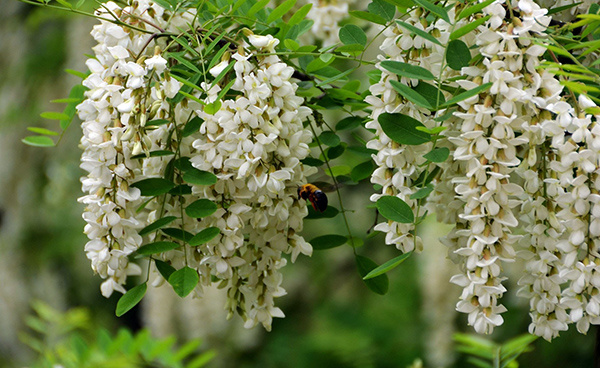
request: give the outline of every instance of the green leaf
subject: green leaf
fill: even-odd
[[[364,31],[360,27],[351,24],[347,24],[340,29],[339,34],[340,41],[346,45],[357,44],[364,46],[367,44],[367,37]]]
[[[438,45],[442,46],[442,45],[435,37],[421,29],[418,28],[412,25],[396,19],[396,23],[402,27],[419,36],[424,38],[429,41]]]
[[[370,22],[382,25],[384,25],[387,23],[385,19],[378,15],[371,13],[363,11],[350,11],[349,14],[354,17],[360,19],[366,20]]]
[[[408,224],[414,222],[414,215],[412,210],[408,204],[401,199],[395,196],[382,196],[376,203],[378,211],[381,215],[387,219],[400,223],[404,223]]]
[[[463,41],[459,40],[453,40],[448,44],[448,48],[446,54],[446,60],[448,64],[452,69],[460,71],[462,67],[468,66],[471,59],[471,55],[470,51],[468,47]]]
[[[183,172],[186,172],[192,170],[196,170],[192,165],[190,161],[190,158],[186,156],[173,160],[173,163],[174,167]]]
[[[340,144],[340,145],[333,147],[328,148],[325,152],[325,156],[330,160],[332,160],[342,155],[345,150],[345,148],[344,144]]]
[[[189,184],[198,185],[213,185],[217,183],[217,177],[212,173],[194,168],[186,171],[183,176],[183,180]]]
[[[329,176],[337,177],[339,176],[346,175],[350,174],[351,170],[352,170],[350,166],[346,165],[336,165],[338,166],[333,166],[332,165],[331,170],[325,170],[325,174]]]
[[[159,219],[155,221],[151,224],[145,227],[139,231],[139,235],[143,236],[147,234],[157,230],[169,224],[178,218],[174,216],[168,216]]]
[[[185,211],[187,215],[193,218],[201,218],[206,217],[214,213],[217,209],[217,205],[213,202],[207,199],[203,198],[195,201],[186,207]]]
[[[218,112],[222,105],[221,101],[219,100],[217,100],[212,103],[208,104],[205,105],[203,109],[204,112],[210,115],[213,115]]]
[[[142,196],[156,196],[167,193],[170,190],[176,185],[172,182],[162,178],[149,178],[137,182],[130,185],[133,187],[140,189]]]
[[[329,55],[334,56],[331,54],[323,54],[318,58],[316,58],[309,63],[306,68],[306,71],[310,73],[324,68],[330,64],[334,61],[334,57],[327,57],[323,58],[322,56]]]
[[[286,0],[278,6],[271,12],[267,18],[267,23],[270,23],[276,20],[280,19],[291,10],[296,3],[296,0]]]
[[[464,100],[479,94],[484,91],[488,90],[492,85],[493,83],[489,82],[491,83],[486,83],[470,90],[464,92],[458,95],[447,101],[444,105],[440,106],[440,108],[444,108],[452,106],[457,103]]]
[[[412,88],[400,82],[393,80],[388,81],[396,91],[402,96],[409,101],[417,105],[417,106],[425,108],[433,111],[434,107],[430,104],[428,100]]]
[[[40,114],[40,117],[51,120],[67,120],[71,118],[67,115],[63,113],[57,112],[44,112]]]
[[[248,12],[244,15],[247,17],[252,17],[259,11],[265,8],[268,4],[270,0],[260,0],[250,8]]]
[[[380,63],[382,67],[392,73],[405,77],[413,79],[426,80],[431,80],[435,79],[432,73],[428,70],[419,66],[414,65],[402,62],[390,60],[385,60]]]
[[[138,285],[126,292],[119,300],[117,304],[116,311],[116,316],[119,317],[126,313],[139,303],[145,295],[147,288],[147,283],[142,284]]]
[[[467,23],[466,25],[452,32],[449,37],[449,40],[454,40],[459,38],[471,32],[484,23],[490,18],[491,18],[491,14],[486,16],[478,19],[472,22]],[[450,50],[446,51],[450,53]]]
[[[370,177],[373,172],[375,168],[374,164],[372,160],[368,160],[358,165],[353,168],[350,175],[353,181],[358,182],[362,180]]]
[[[184,51],[180,53],[167,53],[167,58],[171,58],[177,60],[178,62],[197,74],[202,74],[202,72],[191,62],[186,59],[183,55],[186,52]],[[173,74],[170,75],[182,83],[187,85],[195,89],[201,90],[200,88],[192,83],[188,84],[188,81]]]
[[[341,120],[336,124],[335,128],[337,131],[344,130],[348,130],[360,127],[364,120],[365,119],[357,116],[351,116]]]
[[[88,75],[87,73],[86,73],[71,69],[65,69],[65,72],[74,76],[78,77],[82,79],[86,79]]]
[[[461,11],[461,12],[458,17],[458,21],[466,18],[473,14],[480,12],[483,9],[496,1],[497,0],[486,0],[486,1],[476,4],[473,6],[468,7]]]
[[[294,40],[289,39],[285,39],[284,42],[284,44],[289,50],[294,51],[298,49],[300,47],[298,43]],[[312,5],[311,3],[310,5]]]
[[[157,269],[161,275],[165,280],[169,279],[170,275],[176,271],[176,269],[167,263],[166,262],[154,259],[154,262]]]
[[[169,191],[168,193],[172,195],[180,196],[192,194],[192,189],[189,185],[185,184],[180,184],[182,185],[178,185]]]
[[[197,285],[199,281],[199,276],[197,271],[187,266],[176,271],[171,274],[168,280],[169,284],[171,284],[176,294],[183,298],[187,296]]]
[[[336,208],[330,205],[328,205],[324,212],[318,212],[313,209],[312,206],[307,206],[308,208],[308,215],[303,219],[310,220],[315,219],[332,218],[338,215],[340,211]]]
[[[425,187],[418,190],[410,196],[410,199],[421,199],[425,198],[432,192],[434,188],[433,185],[430,184]]]
[[[362,52],[363,50],[364,52],[364,46],[359,44],[348,44],[350,45],[345,45],[337,47],[336,50],[337,51],[341,53],[357,54]]]
[[[179,248],[181,246],[178,244],[173,242],[163,241],[156,242],[150,243],[139,248],[136,252],[141,255],[150,255],[158,253],[162,253],[168,251]]]
[[[184,242],[187,243],[192,239],[194,235],[180,228],[164,228],[160,230],[165,234],[173,238]]]
[[[29,136],[22,139],[22,142],[26,144],[31,146],[42,147],[48,147],[55,146],[55,144],[53,140],[47,136]]]
[[[578,3],[574,3],[567,5],[561,6],[554,8],[548,9],[548,11],[546,15],[550,15],[561,12],[563,11],[579,5],[583,3],[584,2],[576,2]]]
[[[326,146],[333,147],[338,146],[341,142],[341,141],[338,135],[331,131],[323,131],[319,136],[319,141],[323,144],[328,145]]]
[[[383,274],[376,277],[367,280],[363,280],[369,289],[378,294],[383,295],[387,293],[389,286],[389,280],[387,275]],[[366,276],[374,269],[378,266],[375,262],[368,258],[360,255],[356,255],[355,258],[359,274],[363,278]]]
[[[80,102],[81,100],[82,99],[75,97],[71,97],[73,98],[65,98],[52,100],[49,102],[54,103],[69,103]]]
[[[220,229],[217,227],[211,227],[204,229],[197,234],[189,241],[189,245],[192,246],[196,246],[207,243],[218,235],[220,234]]]
[[[63,130],[67,129],[70,125],[77,111],[76,107],[84,100],[84,93],[88,90],[84,85],[78,84],[79,85],[74,85],[69,93],[69,99],[77,99],[77,101],[69,102],[63,111],[64,115],[68,116],[68,119],[60,120],[60,126]]]
[[[28,130],[35,133],[44,135],[55,136],[59,135],[59,133],[48,129],[37,127],[28,127],[27,130]]]
[[[378,276],[386,273],[398,266],[412,255],[413,251],[405,253],[388,261],[372,270],[367,275],[363,277],[363,280],[367,280]]]
[[[397,143],[409,145],[419,145],[431,141],[431,136],[424,132],[417,130],[416,127],[423,126],[423,124],[412,118],[406,115],[400,114],[394,114],[384,113],[379,116],[378,121],[385,134]]]
[[[194,117],[194,118],[187,122],[182,131],[182,135],[183,137],[187,137],[199,131],[200,128],[203,121],[198,117]]]
[[[369,12],[379,16],[387,21],[391,21],[395,17],[396,10],[395,6],[388,3],[382,0],[373,0],[367,7]]]
[[[323,165],[324,163],[324,161],[311,157],[307,157],[301,161],[304,165],[318,167]]]
[[[436,111],[437,106],[444,104],[445,100],[444,95],[442,91],[436,87],[430,84],[423,81],[420,81],[418,85],[412,89],[425,98],[431,107],[432,106]]]
[[[306,4],[299,9],[299,10],[294,13],[288,22],[288,25],[293,26],[298,24],[303,20],[304,20],[306,16],[312,7],[312,4]]]
[[[400,7],[401,9],[404,8],[404,9],[409,8],[415,5],[413,1],[411,0],[385,0],[388,2],[393,5]]]
[[[450,24],[452,24],[452,23],[449,18],[448,14],[444,8],[436,5],[426,0],[413,0],[416,4],[428,10],[432,13],[435,14],[445,21]]]
[[[449,149],[445,147],[440,147],[442,148],[437,148],[422,156],[432,162],[439,163],[443,162],[447,160],[449,156]]]
[[[346,236],[331,234],[329,235],[325,235],[317,237],[308,242],[312,245],[314,250],[322,250],[329,249],[340,246],[344,244],[349,240]]]

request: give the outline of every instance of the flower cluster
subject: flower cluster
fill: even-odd
[[[461,39],[471,51],[474,62],[458,71],[459,78],[445,65],[444,48],[408,31],[400,25],[386,30],[381,60],[390,60],[423,66],[438,78],[435,82],[470,90],[489,83],[490,88],[460,102],[451,117],[438,124],[435,120],[446,110],[434,112],[416,106],[399,94],[390,81],[398,80],[407,86],[418,87],[420,82],[395,75],[379,64],[382,75],[380,82],[371,87],[372,96],[367,98],[373,110],[368,127],[376,130],[377,137],[367,145],[379,152],[373,157],[377,166],[371,181],[382,186],[382,193],[371,196],[374,202],[384,195],[398,196],[412,208],[417,220],[425,207],[438,214],[438,219],[456,225],[442,241],[449,246],[450,257],[462,267],[463,272],[450,280],[464,288],[456,309],[468,315],[468,321],[479,333],[490,333],[503,322],[502,313],[507,309],[498,302],[507,290],[503,285],[502,263],[515,261],[517,244],[525,248],[520,254],[526,259],[526,271],[520,282],[520,294],[530,299],[532,323],[529,331],[548,339],[555,337],[571,323],[576,323],[579,331],[586,332],[590,324],[600,323],[595,279],[598,271],[596,236],[600,233],[595,211],[599,211],[595,173],[598,169],[596,123],[591,115],[582,113],[592,102],[582,96],[575,107],[562,99],[563,86],[552,72],[541,67],[545,48],[531,40],[542,37],[551,20],[546,11],[530,0],[508,1],[499,0],[482,9],[487,20]],[[382,113],[401,114],[413,117],[429,128],[439,125],[447,129],[434,145],[450,148],[450,161],[438,165],[442,172],[433,182],[435,189],[423,205],[412,196],[420,185],[415,181],[432,163],[426,165],[422,156],[433,148],[431,142],[417,146],[401,145],[388,138],[377,120]],[[430,25],[421,18],[418,8],[404,21],[436,37],[442,45],[447,44],[450,32],[467,22],[475,22],[481,15],[473,15],[450,26],[441,19]],[[414,225],[388,221],[375,228],[386,233],[386,242],[405,252],[415,249],[404,240],[415,236]],[[517,235],[516,229],[523,229],[526,235]]]
[[[311,255],[312,248],[298,233],[302,228],[302,220],[307,214],[306,203],[297,198],[297,186],[305,183],[311,168],[303,166],[300,161],[308,155],[312,133],[302,125],[310,113],[296,93],[297,86],[292,77],[293,71],[276,56],[261,56],[260,53],[272,53],[278,41],[271,36],[248,35],[250,44],[242,43],[235,54],[225,53],[221,62],[211,69],[198,89],[191,91],[194,99],[178,98],[182,85],[173,75],[170,66],[178,64],[182,56],[170,60],[165,38],[155,37],[159,34],[177,34],[195,21],[194,9],[173,14],[148,0],[139,0],[124,9],[109,1],[98,14],[102,20],[91,32],[98,44],[94,47],[95,57],[86,61],[91,73],[83,83],[88,89],[85,100],[78,107],[84,133],[81,143],[83,150],[81,167],[89,174],[82,178],[85,230],[89,240],[85,248],[93,270],[106,280],[101,287],[103,296],[109,297],[114,290],[124,293],[127,276],[140,273],[140,267],[128,259],[144,242],[138,231],[160,219],[172,218],[171,228],[149,234],[149,241],[177,242],[178,248],[154,255],[155,259],[165,262],[176,268],[191,267],[198,272],[200,281],[195,294],[201,295],[203,286],[216,280],[228,291],[228,311],[240,313],[249,328],[260,322],[268,330],[273,317],[284,317],[273,299],[284,294],[280,269],[286,262],[281,254],[291,254],[293,262],[299,254]],[[147,198],[136,183],[146,179],[173,180],[173,190],[163,195]],[[185,210],[190,203],[201,199],[217,204],[218,210],[200,220],[190,217]],[[189,170],[204,171],[217,176],[215,185],[187,185],[184,173]],[[213,227],[219,228],[220,234],[204,244],[191,248],[188,236]],[[233,62],[235,74],[213,84],[208,80],[217,76]],[[218,100],[221,87],[234,90],[235,97]],[[182,132],[194,118],[202,122],[195,130]],[[165,280],[156,272],[155,285]],[[236,82],[224,87],[231,77]],[[206,106],[217,107],[209,112]]]
[[[312,36],[321,41],[325,47],[333,45],[339,42],[338,34],[340,29],[339,22],[345,18],[348,17],[349,5],[353,0],[309,0],[309,3],[313,5],[308,14],[307,13],[307,18],[314,21],[311,31]]]

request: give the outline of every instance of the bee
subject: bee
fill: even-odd
[[[316,186],[312,184],[304,184],[298,188],[298,194],[299,198],[306,200],[307,199],[311,202],[313,209],[318,212],[324,212],[327,207],[328,203],[327,197],[323,191]]]

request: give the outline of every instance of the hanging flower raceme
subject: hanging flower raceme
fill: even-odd
[[[82,180],[85,195],[79,200],[87,206],[83,216],[87,223],[85,231],[89,238],[86,251],[95,272],[107,280],[102,285],[102,294],[108,298],[114,290],[125,293],[126,276],[140,273],[140,267],[128,261],[131,254],[153,255],[155,265],[155,286],[167,279],[179,295],[184,296],[194,289],[201,296],[202,287],[216,281],[227,289],[229,314],[240,313],[249,328],[260,322],[268,330],[273,317],[283,317],[282,311],[274,305],[274,299],[284,294],[280,269],[287,263],[282,254],[291,254],[293,262],[299,254],[311,255],[313,249],[299,234],[307,212],[306,203],[297,197],[297,188],[313,170],[299,162],[308,155],[312,133],[302,126],[310,112],[296,92],[297,86],[292,77],[293,69],[271,54],[279,41],[270,36],[248,35],[250,44],[244,44],[231,56],[231,52],[221,52],[222,60],[209,70],[200,86],[190,90],[189,73],[200,70],[181,58],[192,56],[174,52],[182,42],[169,45],[161,34],[178,34],[184,25],[194,23],[194,11],[172,14],[150,1],[136,1],[133,6],[122,8],[110,2],[99,15],[104,18],[91,32],[98,43],[94,48],[95,58],[87,61],[91,74],[85,81],[86,99],[78,108],[84,133],[82,140],[82,168],[89,173]],[[198,281],[194,284],[177,282],[182,277]],[[152,243],[144,247],[142,235]],[[206,49],[195,46],[198,56]]]
[[[339,42],[339,38],[338,34],[340,29],[339,23],[345,18],[349,16],[349,4],[353,2],[353,0],[309,0],[308,4],[313,4],[306,17],[314,21],[311,29],[312,36],[318,40],[321,40],[325,47],[331,46]]]

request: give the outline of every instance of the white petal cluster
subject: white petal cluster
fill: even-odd
[[[392,74],[378,64],[377,68],[381,71],[381,80],[370,87],[371,95],[365,99],[372,106],[371,120],[365,127],[376,130],[376,137],[367,143],[367,147],[377,151],[373,158],[377,166],[371,178],[371,182],[382,187],[381,192],[370,196],[373,202],[386,195],[396,196],[406,202],[413,210],[416,217],[425,214],[425,207],[419,206],[417,200],[409,198],[417,191],[418,180],[423,171],[422,165],[426,160],[422,157],[434,147],[431,143],[412,146],[399,144],[391,140],[383,131],[378,121],[379,116],[384,113],[401,113],[417,120],[430,128],[435,126],[434,116],[428,115],[425,111],[399,95],[393,88],[389,81],[397,81],[410,86],[416,85],[416,81]],[[384,55],[379,56],[380,60],[392,60],[423,66],[438,74],[441,68],[439,64],[443,57],[444,51],[442,46],[434,44],[396,24],[384,31],[385,38],[380,47]],[[394,245],[403,252],[422,250],[422,242],[419,236],[415,237],[413,224],[403,224],[392,221],[387,221],[376,225],[375,230],[386,233],[386,244]],[[448,24],[441,20],[424,27],[425,20],[420,19],[419,13],[413,12],[405,22],[428,32],[440,32],[440,40],[447,41],[449,36]],[[444,75],[453,74],[452,70],[446,70]]]
[[[201,277],[195,294],[200,295],[203,287],[217,279],[229,294],[228,310],[242,315],[248,328],[260,323],[269,330],[273,317],[283,317],[282,311],[274,305],[274,298],[284,295],[280,270],[287,262],[282,254],[290,254],[293,262],[299,254],[311,255],[313,249],[298,233],[307,214],[306,202],[297,199],[297,188],[314,169],[302,165],[300,161],[308,156],[312,133],[302,125],[310,113],[301,97],[296,96],[297,85],[292,78],[293,70],[276,56],[260,56],[256,53],[273,53],[278,41],[271,36],[249,35],[249,43],[232,56],[235,65],[235,82],[231,88],[237,97],[215,102],[228,77],[219,84],[200,83],[206,94],[194,91],[197,98],[205,98],[206,104],[216,103],[218,111],[210,115],[199,103],[185,99],[175,104],[169,100],[177,95],[182,84],[170,75],[169,62],[161,53],[167,46],[166,40],[140,31],[144,29],[158,33],[168,30],[175,32],[194,21],[193,11],[170,14],[151,1],[141,0],[123,9],[110,1],[99,15],[105,19],[118,19],[137,28],[122,27],[105,20],[93,28],[92,34],[98,43],[94,48],[95,58],[86,61],[91,73],[84,83],[87,88],[86,99],[78,108],[84,134],[80,144],[83,150],[81,167],[89,174],[82,178],[85,227],[89,240],[85,248],[93,270],[106,280],[101,287],[103,296],[109,297],[114,290],[124,293],[127,275],[140,274],[140,267],[128,260],[144,241],[137,231],[160,218],[171,216],[178,218],[169,226],[194,234],[210,227],[218,227],[221,233],[208,243],[192,248],[186,245],[154,256],[178,269],[186,266],[196,269]],[[171,195],[160,196],[147,203],[140,190],[130,184],[144,179],[168,176],[169,162],[177,168],[175,183],[182,183],[181,172],[193,167],[213,173],[219,178],[212,186],[193,186],[192,193],[185,196]],[[200,220],[186,216],[184,208],[200,198],[214,201],[219,207],[214,214]],[[201,128],[182,137],[180,129],[193,118],[202,120]],[[215,78],[229,65],[229,58],[225,58],[208,72]],[[178,239],[159,232],[149,235],[149,241],[172,241]],[[148,157],[151,151],[175,151],[177,156]],[[157,119],[168,120],[167,124],[147,124]],[[165,282],[158,276],[154,284]]]
[[[306,204],[297,200],[297,187],[306,182],[305,178],[313,169],[299,162],[309,154],[308,144],[312,139],[311,131],[302,126],[311,111],[302,105],[303,99],[295,95],[297,86],[292,78],[293,70],[276,56],[258,56],[257,53],[272,52],[279,41],[271,36],[249,35],[249,44],[231,57],[235,60],[235,82],[232,89],[240,92],[238,97],[222,101],[221,107],[214,115],[198,110],[198,116],[204,120],[200,130],[201,136],[192,143],[195,150],[191,160],[193,167],[214,173],[220,181],[212,188],[193,186],[194,193],[226,205],[213,216],[203,219],[201,223],[204,227],[217,226],[222,230],[221,238],[197,248],[201,264],[209,269],[212,275],[222,280],[228,289],[230,314],[239,311],[249,327],[259,323],[270,329],[272,317],[283,317],[281,310],[274,306],[274,298],[286,294],[281,285],[282,278],[279,269],[287,263],[282,254],[291,253],[293,262],[299,254],[311,255],[313,249],[298,233],[302,228],[302,220],[307,214]]]
[[[349,4],[355,0],[309,0],[309,3],[313,5],[306,17],[314,21],[310,31],[315,38],[322,41],[322,45],[326,47],[333,45],[339,42],[339,38],[338,34],[340,29],[339,23],[345,18],[349,16]]]

